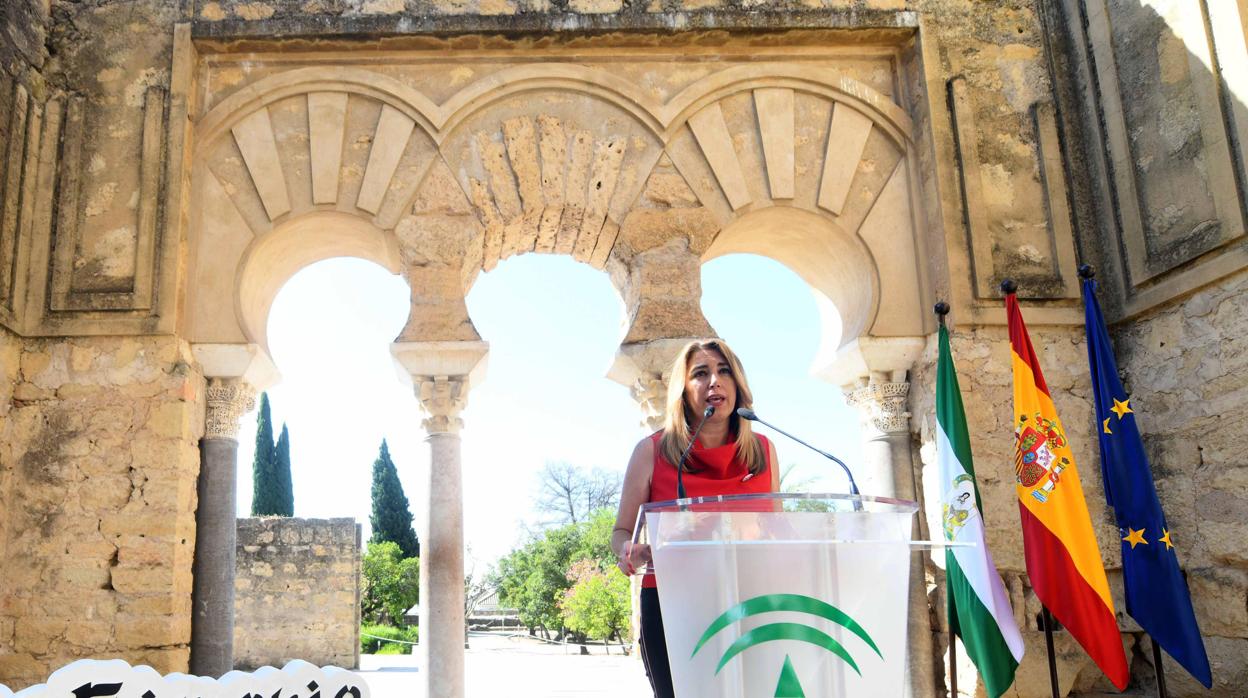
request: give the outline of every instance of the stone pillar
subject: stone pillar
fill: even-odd
[[[428,500],[418,514],[421,533],[419,663],[425,694],[431,698],[464,698],[465,621],[463,507],[460,429],[464,426],[460,417],[470,388],[483,378],[488,345],[479,341],[452,341],[444,342],[395,342],[391,349],[404,377],[409,378],[426,417],[422,422],[429,446]]]
[[[709,337],[678,337],[626,343],[621,346],[606,377],[628,388],[642,411],[641,425],[653,430],[662,429],[665,420],[666,404],[666,385],[672,365],[677,353],[690,341],[709,339]]]
[[[193,575],[192,605],[193,609],[190,655],[190,673],[197,675],[219,677],[233,668],[235,552],[236,546],[237,435],[241,416],[254,407],[255,389],[239,378],[209,378],[206,396],[207,409],[205,434],[200,444],[201,452]]]
[[[904,369],[890,372],[877,372],[853,385],[845,387],[847,403],[859,409],[862,419],[863,444],[861,465],[855,473],[863,495],[884,496],[916,501],[920,499],[914,475],[907,399],[910,386]],[[933,635],[927,593],[925,561],[928,551],[914,551],[911,556],[911,573],[908,604],[908,661],[906,698],[921,698],[934,695],[935,688]],[[911,537],[920,538],[922,515],[921,511],[915,518]]]

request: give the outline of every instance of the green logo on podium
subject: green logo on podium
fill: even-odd
[[[859,623],[839,609],[821,600],[807,596],[792,594],[771,594],[756,597],[740,603],[722,614],[710,624],[694,648],[691,660],[713,636],[736,621],[758,614],[770,612],[792,612],[808,614],[824,618],[847,629],[861,639],[882,659],[882,654],[868,633]],[[833,653],[847,663],[856,673],[861,674],[856,662],[846,649],[834,638],[814,627],[796,623],[780,622],[763,625],[747,632],[732,643],[722,656],[716,668],[716,675],[732,658],[751,647],[775,640],[794,640],[813,644]],[[775,698],[804,698],[804,694],[787,654],[775,692]]]

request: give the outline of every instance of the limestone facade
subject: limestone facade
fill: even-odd
[[[265,665],[280,667],[295,658],[319,665],[358,668],[360,617],[361,532],[353,519],[313,519],[268,517],[238,519],[235,589],[235,667],[250,671]]]
[[[76,658],[103,655],[125,656],[167,672],[185,668],[188,656],[198,452],[196,444],[203,430],[204,383],[185,342],[175,337],[146,336],[79,339],[33,339],[17,344],[6,334],[4,356],[8,398],[4,404],[4,460],[2,474],[3,575],[0,579],[0,670],[9,686],[41,682],[50,671]]]
[[[412,311],[394,350],[430,415],[431,449],[458,463],[458,414],[487,354],[462,301],[477,275],[516,253],[567,254],[608,274],[628,312],[613,377],[631,388],[650,424],[661,420],[663,372],[681,341],[716,334],[700,311],[700,263],[725,253],[760,253],[786,264],[838,308],[814,372],[864,399],[886,482],[931,484],[934,300],[948,299],[991,539],[1029,642],[1020,696],[1043,687],[1043,648],[1023,567],[1010,472],[1009,365],[998,282],[1014,277],[1055,399],[1076,450],[1111,581],[1120,553],[1098,480],[1075,266],[1096,265],[1128,389],[1132,391],[1215,663],[1215,695],[1232,695],[1248,678],[1248,567],[1242,520],[1245,385],[1245,196],[1248,54],[1239,4],[1119,0],[782,0],[764,4],[722,0],[320,0],[110,1],[14,0],[0,10],[0,554],[0,681],[20,687],[77,656],[112,652],[171,671],[186,667],[199,438],[230,428],[207,413],[210,378],[262,383],[268,310],[279,287],[304,265],[338,254],[368,258],[410,282]],[[1076,647],[1059,636],[1064,690],[1087,694],[1105,688]],[[1151,681],[1147,643],[1123,614],[1124,637],[1140,687]],[[928,566],[933,655],[943,648],[939,569]],[[1192,693],[1174,669],[1170,688]],[[451,591],[447,569],[428,570]],[[908,444],[915,477],[903,472]]]

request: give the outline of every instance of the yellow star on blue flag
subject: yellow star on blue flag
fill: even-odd
[[[1125,419],[1126,415],[1135,413],[1119,379],[1116,363],[1095,292],[1095,281],[1088,277],[1083,284],[1088,351],[1097,419],[1102,425],[1099,436],[1103,481],[1107,501],[1113,509],[1122,537],[1121,547],[1127,611],[1160,646],[1207,688],[1212,686],[1210,665],[1193,609],[1187,584],[1180,569],[1168,525],[1158,497],[1135,418]],[[1154,545],[1145,539],[1145,531],[1153,538]]]

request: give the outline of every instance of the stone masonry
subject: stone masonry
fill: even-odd
[[[998,283],[1012,277],[1078,462],[1111,584],[1121,598],[1118,539],[1101,496],[1076,267],[1095,264],[1103,303],[1213,663],[1214,691],[1198,690],[1175,665],[1168,673],[1172,695],[1238,696],[1248,681],[1248,546],[1244,409],[1248,404],[1248,206],[1248,42],[1241,3],[1176,0],[406,0],[13,0],[0,5],[0,683],[22,688],[76,657],[117,655],[167,671],[187,668],[201,436],[205,433],[207,379],[246,393],[273,379],[265,329],[274,294],[299,268],[334,255],[367,258],[409,281],[412,312],[394,347],[448,468],[457,463],[459,413],[489,354],[463,302],[476,277],[517,253],[566,254],[607,274],[624,302],[627,324],[611,377],[629,387],[651,422],[661,418],[662,373],[682,341],[716,333],[701,314],[700,264],[721,254],[760,253],[788,266],[838,309],[813,373],[860,396],[885,383],[908,397],[877,474],[894,483],[915,481],[932,516],[934,301],[947,300],[990,539],[1028,645],[1014,696],[1046,692],[1038,606],[1025,575],[1013,487],[1009,357]],[[450,518],[424,540],[443,562],[423,567],[422,600],[448,612],[428,685],[457,697],[456,617],[462,526]],[[926,567],[929,615],[920,694],[944,695],[944,606],[940,565]],[[1067,635],[1057,635],[1063,693],[1098,696],[1108,685]],[[1152,691],[1151,647],[1117,604],[1136,695]],[[240,627],[267,612],[296,613],[317,593],[265,589],[275,602],[239,616]],[[238,578],[240,599],[286,572]]]
[[[292,659],[302,659],[319,666],[358,667],[360,618],[359,611],[361,538],[360,527],[353,519],[315,519],[263,517],[238,519],[236,594],[235,599],[235,667],[247,671],[266,665],[280,667]]]

